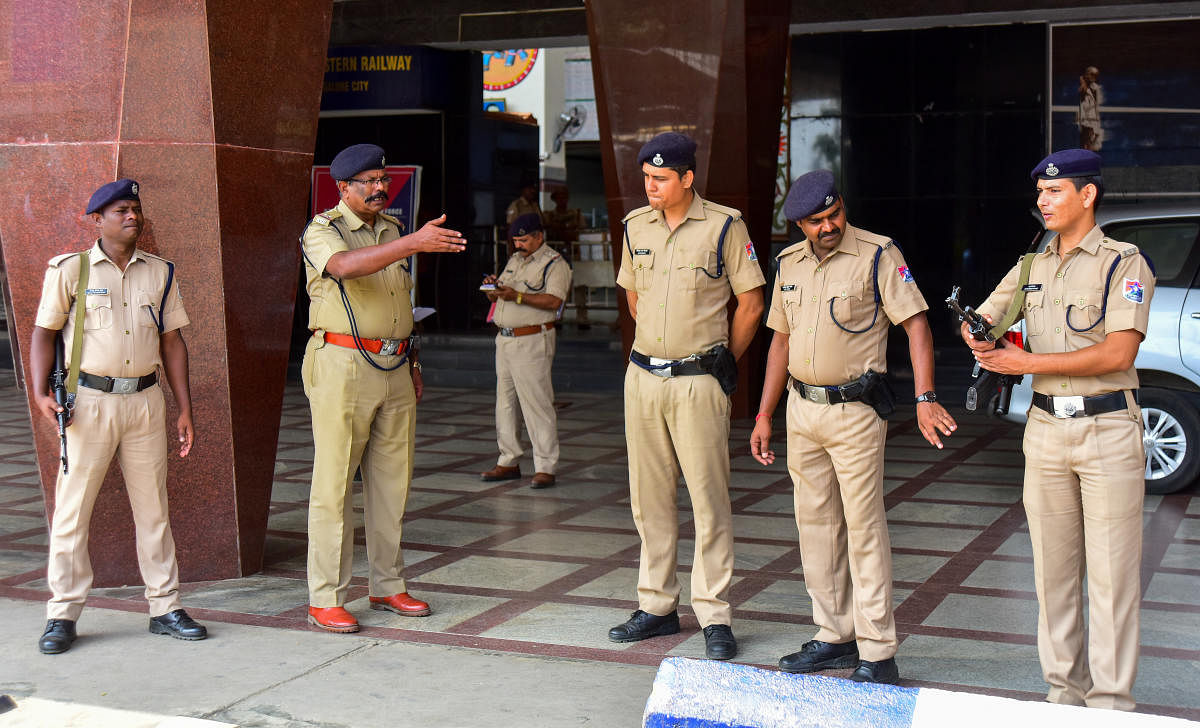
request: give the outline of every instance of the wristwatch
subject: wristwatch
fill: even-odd
[[[410,364],[410,368],[418,372],[423,372],[423,368],[420,362],[412,361]]]
[[[932,390],[923,393],[916,398],[916,402],[937,402],[937,397],[936,392]]]

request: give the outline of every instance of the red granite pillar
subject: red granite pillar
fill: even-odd
[[[46,261],[55,254],[89,247],[95,231],[80,219],[89,193],[100,184],[124,176],[139,179],[148,225],[141,247],[175,261],[191,325],[182,331],[189,346],[197,442],[187,459],[170,456],[168,487],[182,578],[187,581],[235,577],[261,569],[298,266],[297,235],[303,226],[333,0],[44,0],[0,17],[0,33],[11,40],[0,60],[0,165],[9,194],[0,196],[0,234],[12,297],[10,333],[24,344],[30,338]],[[98,501],[92,522],[91,551],[98,586],[139,583],[129,508],[115,461]],[[57,435],[39,416],[33,424],[48,507],[52,506],[57,454]],[[168,423],[177,412],[171,402]]]
[[[628,211],[647,204],[635,156],[641,145],[660,132],[671,130],[687,133],[699,142],[696,186],[704,197],[742,210],[761,263],[768,264],[781,104],[783,96],[790,4],[787,0],[702,0],[698,3],[646,3],[641,0],[589,0],[586,5],[614,262],[623,255],[621,220]],[[734,416],[744,416],[757,405],[765,356],[761,335],[741,362],[739,387],[734,399]],[[618,296],[625,349],[632,347],[633,326],[623,296]]]

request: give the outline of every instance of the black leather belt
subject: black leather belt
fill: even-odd
[[[1127,402],[1124,389],[1102,395],[1090,396],[1065,396],[1053,397],[1034,391],[1032,398],[1033,405],[1059,418],[1069,418],[1090,416],[1127,409]],[[1134,402],[1138,402],[1138,390],[1132,390]]]
[[[128,394],[143,391],[157,383],[157,372],[152,372],[141,377],[118,378],[96,375],[85,372],[79,372],[79,384],[86,387],[108,393]]]
[[[688,358],[677,360],[660,359],[656,357],[650,357],[636,351],[631,351],[630,358],[633,362],[651,373],[661,377],[686,376],[709,374],[710,370],[703,367],[700,362],[699,358]]]
[[[859,379],[842,385],[831,385],[827,386],[806,384],[789,376],[789,382],[792,389],[806,399],[821,404],[836,404],[861,400],[866,388]]]

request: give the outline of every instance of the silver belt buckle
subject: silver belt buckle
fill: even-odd
[[[647,357],[651,367],[659,367],[648,370],[654,375],[665,378],[670,378],[674,376],[671,365],[675,364],[677,360],[668,359],[664,359],[656,357]]]
[[[123,394],[136,393],[138,384],[140,378],[121,378],[120,377],[112,379],[112,393]]]
[[[1057,418],[1072,418],[1078,413],[1084,411],[1084,397],[1079,395],[1074,396],[1056,396],[1051,398],[1053,410],[1053,415]]]
[[[394,355],[398,352],[403,340],[397,340],[381,339],[381,347],[380,354],[389,356]]]
[[[515,336],[512,328],[506,328],[502,327],[498,329],[501,336],[511,337]]]
[[[819,387],[804,384],[805,398],[815,403],[829,405],[829,395],[828,390],[824,387]]]

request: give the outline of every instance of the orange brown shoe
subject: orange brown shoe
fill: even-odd
[[[325,608],[314,607],[310,605],[308,609],[308,622],[327,631],[338,633],[351,633],[359,631],[359,624],[353,615],[340,606]]]
[[[497,466],[491,470],[481,473],[480,477],[481,481],[488,482],[502,481],[506,480],[517,479],[521,477],[519,465],[511,466],[504,466],[497,464]]]
[[[411,596],[407,593],[401,593],[387,597],[369,597],[370,607],[375,610],[387,610],[403,616],[417,617],[430,615],[431,610],[428,604]]]
[[[555,474],[543,473],[540,472],[535,474],[531,481],[530,486],[533,489],[541,489],[553,487],[556,482]]]

